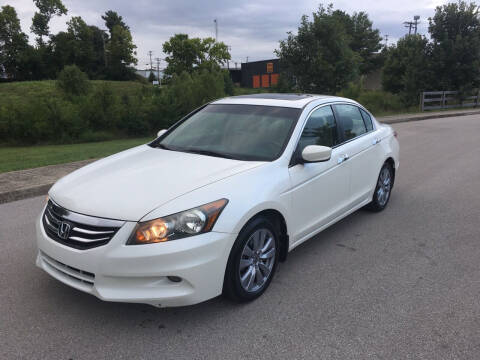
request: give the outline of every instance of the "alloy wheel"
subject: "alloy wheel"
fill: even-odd
[[[248,292],[256,292],[262,288],[269,278],[275,263],[276,250],[275,239],[271,231],[265,228],[261,228],[253,232],[250,236],[243,249],[240,259],[239,273],[240,283],[243,289]]]
[[[386,167],[384,167],[381,172],[378,180],[377,197],[377,198],[379,205],[383,207],[387,202],[390,195],[392,179],[390,170]]]

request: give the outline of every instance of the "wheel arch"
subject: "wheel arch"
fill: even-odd
[[[392,188],[395,183],[395,179],[396,167],[395,160],[391,156],[387,158],[384,163],[391,165],[393,171]]]
[[[267,208],[256,212],[256,213],[249,217],[249,219],[243,224],[242,229],[243,229],[251,222],[260,217],[266,217],[271,221],[277,226],[280,233],[280,249],[279,260],[283,262],[286,260],[288,252],[289,246],[289,238],[288,231],[287,222],[284,215],[277,209],[271,208]]]

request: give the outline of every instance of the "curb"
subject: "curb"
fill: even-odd
[[[88,159],[69,163],[50,165],[36,168],[21,170],[17,170],[0,174],[0,204],[6,203],[47,194],[49,190],[58,179],[98,159]],[[6,185],[2,190],[2,184]]]
[[[389,117],[380,117],[376,119],[381,123],[390,124],[399,123],[424,120],[444,118],[451,117],[455,117],[473,115],[480,114],[480,110],[476,111],[452,113],[438,114],[413,115],[409,117],[393,118],[389,119]]]
[[[0,193],[0,204],[11,202],[24,199],[44,195],[46,195],[51,187],[55,183],[46,184],[30,187],[31,188],[26,188],[5,192]]]

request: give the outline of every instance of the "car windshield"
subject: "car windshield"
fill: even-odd
[[[228,104],[218,104],[216,105],[208,105],[177,125],[151,144],[151,146],[175,151],[181,151],[241,160],[272,161],[280,156],[287,142],[301,112],[301,109],[281,107]]]

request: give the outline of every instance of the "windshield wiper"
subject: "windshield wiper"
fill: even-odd
[[[218,152],[213,151],[209,150],[195,149],[180,149],[177,151],[185,151],[183,152],[198,154],[210,156],[219,157],[230,159],[234,159],[238,160],[238,158],[232,155]]]

